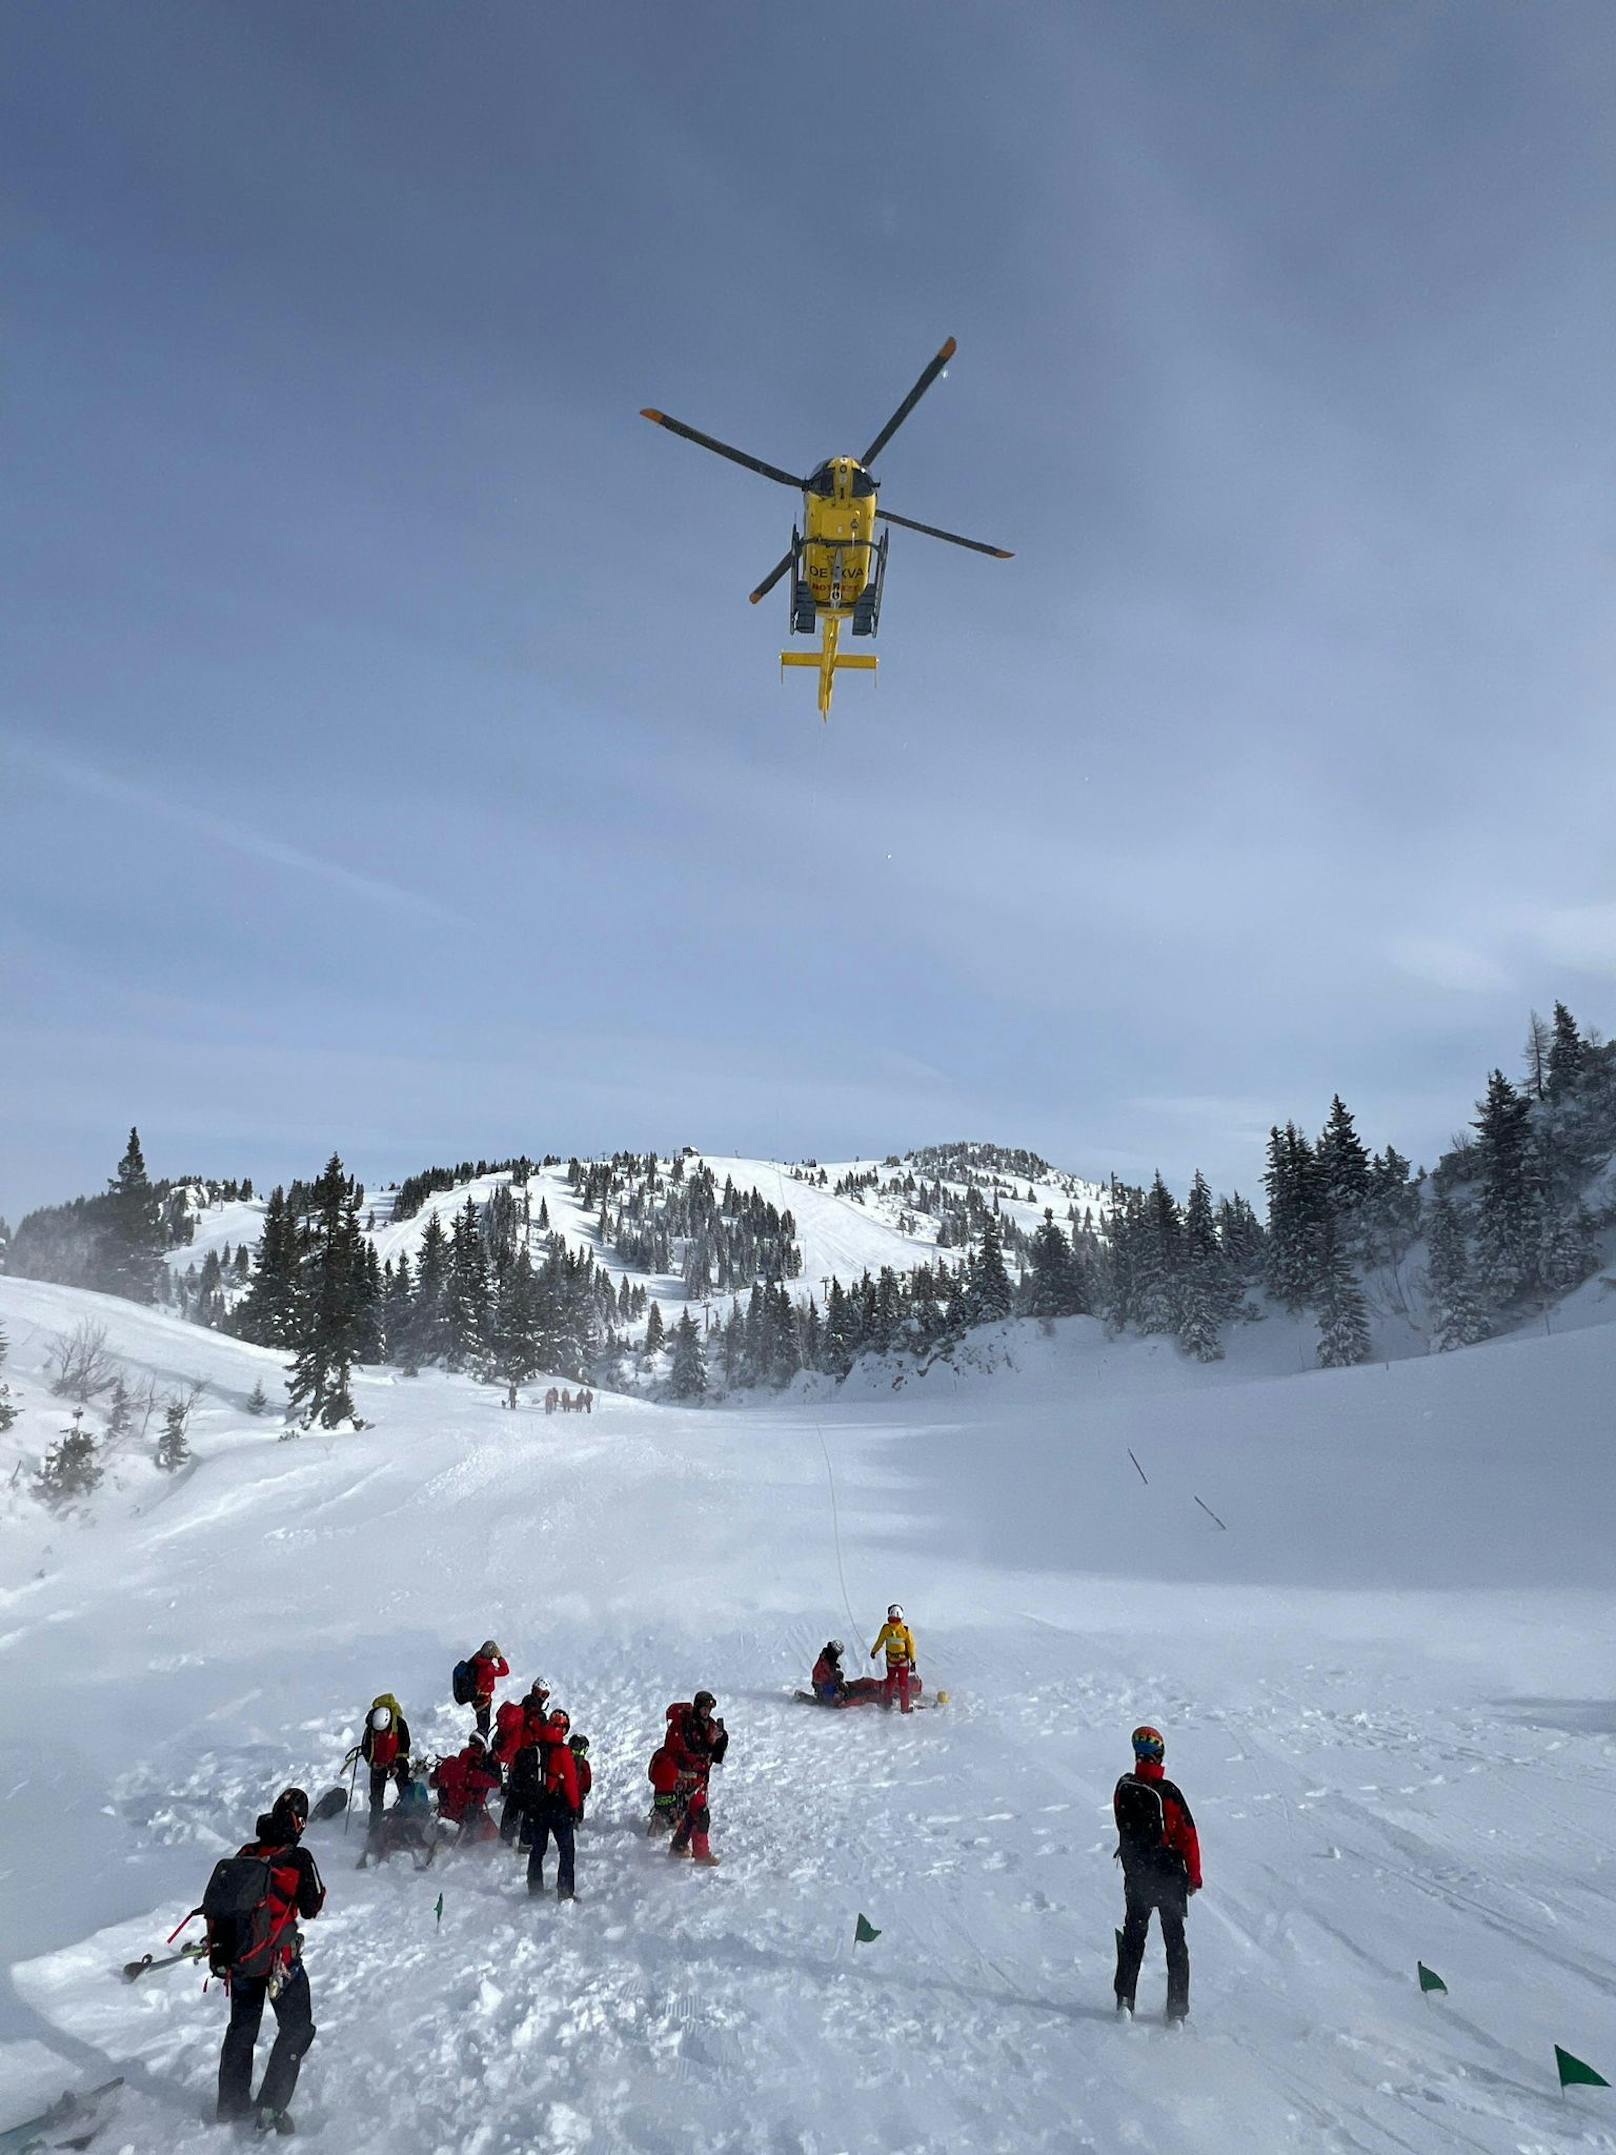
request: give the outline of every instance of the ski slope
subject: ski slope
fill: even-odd
[[[523,1683],[541,1673],[592,1740],[597,1790],[580,1842],[578,1905],[530,1902],[508,1860],[448,1855],[428,1874],[357,1872],[339,1830],[314,1834],[331,1895],[306,1949],[319,2031],[296,2103],[306,2144],[357,2155],[565,2150],[1375,2151],[1616,2149],[1616,2092],[1555,2089],[1555,2041],[1616,2078],[1616,1693],[1611,1685],[1614,1330],[1607,1324],[1383,1367],[1282,1377],[1239,1362],[1201,1372],[1156,1341],[1109,1341],[1090,1321],[1006,1330],[995,1374],[865,1375],[831,1400],[690,1412],[604,1395],[591,1419],[506,1411],[464,1378],[359,1379],[363,1433],[282,1443],[241,1404],[275,1356],[106,1299],[0,1278],[20,1424],[1,1444],[32,1451],[63,1416],[39,1383],[47,1335],[92,1312],[133,1368],[205,1378],[192,1467],[169,1481],[127,1456],[82,1521],[49,1519],[14,1491],[0,1527],[0,2126],[69,2086],[126,2076],[108,2148],[205,2150],[223,2002],[187,1969],[124,1986],[111,1971],[160,1943],[280,1784],[328,1785],[373,1693],[395,1688],[428,1747],[459,1740],[449,1665],[491,1630]],[[1120,1912],[1107,1800],[1137,1720],[1156,1720],[1202,1831],[1208,1887],[1192,1906],[1193,2018],[1181,2036],[1154,2026],[1164,1979],[1153,1942],[1135,2025],[1111,2014],[1111,1932]],[[715,1689],[733,1741],[715,1788],[715,1873],[675,1866],[641,1835],[645,1762],[669,1698]],[[925,1676],[954,1703],[911,1719],[805,1709],[789,1696],[826,1634],[867,1642],[894,1595],[917,1627]],[[1444,1976],[1447,1997],[1420,1996],[1417,1957]],[[854,1948],[858,1912],[882,1935]]]

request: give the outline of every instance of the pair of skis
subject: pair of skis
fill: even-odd
[[[114,2093],[124,2084],[121,2076],[81,2093],[67,2092],[44,2113],[0,2133],[0,2155],[35,2155],[35,2151],[88,2148],[107,2121],[105,2114]]]

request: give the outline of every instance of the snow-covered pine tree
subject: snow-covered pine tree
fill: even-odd
[[[277,1185],[268,1200],[250,1282],[235,1311],[233,1328],[241,1338],[261,1345],[282,1348],[293,1345],[298,1318],[300,1228],[283,1187]]]
[[[318,1422],[327,1429],[359,1423],[351,1393],[351,1372],[358,1355],[361,1316],[362,1262],[357,1207],[339,1156],[334,1153],[311,1193],[316,1212],[311,1245],[303,1261],[299,1298],[299,1347],[289,1374],[290,1412],[305,1430]]]
[[[249,1395],[246,1402],[247,1413],[260,1418],[269,1408],[269,1398],[261,1378],[255,1382],[253,1390]]]
[[[1240,1305],[1241,1291],[1219,1241],[1211,1191],[1199,1169],[1194,1175],[1183,1219],[1183,1265],[1178,1298],[1178,1337],[1181,1348],[1195,1359],[1208,1363],[1222,1358],[1221,1322]]]
[[[1320,1280],[1319,1248],[1323,1209],[1319,1201],[1319,1182],[1312,1148],[1293,1124],[1271,1128],[1264,1182],[1269,1202],[1265,1254],[1268,1291],[1289,1310],[1300,1311],[1314,1300]]]
[[[188,1410],[184,1399],[170,1398],[165,1407],[163,1428],[159,1436],[155,1452],[155,1464],[164,1472],[173,1472],[188,1462],[191,1457],[187,1433]]]
[[[448,1312],[450,1248],[437,1211],[430,1213],[418,1250],[413,1307],[404,1355],[406,1366],[442,1365],[448,1356],[450,1335]]]
[[[1012,1288],[1004,1262],[998,1220],[992,1213],[984,1213],[978,1241],[969,1258],[968,1298],[971,1324],[983,1324],[1001,1321],[1010,1315],[1013,1301]]]
[[[61,1508],[93,1492],[103,1479],[103,1469],[93,1435],[82,1424],[82,1409],[75,1409],[71,1425],[60,1433],[57,1443],[48,1450],[34,1478],[35,1494],[54,1507]]]
[[[1488,1337],[1491,1328],[1473,1284],[1470,1258],[1462,1223],[1452,1199],[1445,1192],[1436,1196],[1429,1210],[1425,1283],[1430,1312],[1431,1334],[1439,1352],[1477,1344]]]
[[[492,1374],[506,1387],[508,1407],[515,1408],[520,1387],[532,1381],[543,1366],[541,1340],[543,1317],[538,1286],[527,1249],[520,1249],[508,1267],[494,1313],[490,1366]]]
[[[1552,1033],[1547,1059],[1546,1090],[1550,1099],[1559,1100],[1576,1090],[1587,1068],[1588,1051],[1572,1014],[1564,1003],[1557,1001],[1554,1006]]]
[[[1356,1131],[1354,1119],[1339,1094],[1335,1094],[1314,1154],[1322,1198],[1339,1219],[1357,1209],[1368,1195],[1371,1182],[1371,1159]]]
[[[147,1174],[137,1130],[132,1128],[126,1150],[108,1187],[108,1197],[98,1254],[96,1284],[104,1291],[147,1305],[157,1302],[164,1269],[163,1256],[164,1245],[159,1204]]]
[[[1183,1223],[1180,1209],[1158,1170],[1146,1198],[1137,1281],[1138,1307],[1136,1322],[1142,1334],[1177,1332],[1184,1260]]]
[[[1030,1315],[1046,1321],[1086,1312],[1088,1305],[1087,1280],[1073,1244],[1054,1220],[1052,1208],[1046,1208],[1044,1218],[1030,1240],[1026,1306]]]
[[[1367,1305],[1347,1252],[1345,1233],[1333,1217],[1326,1218],[1319,1245],[1319,1341],[1317,1356],[1320,1367],[1333,1368],[1351,1366],[1367,1361],[1371,1348]]]
[[[672,1330],[672,1354],[669,1373],[669,1393],[675,1400],[688,1401],[704,1398],[707,1388],[706,1356],[702,1337],[690,1310],[686,1307]]]
[[[468,1198],[451,1231],[446,1309],[448,1336],[447,1365],[452,1371],[478,1367],[485,1353],[490,1297],[487,1259],[474,1202]]]
[[[1500,1311],[1536,1281],[1536,1259],[1542,1235],[1542,1215],[1535,1178],[1530,1126],[1530,1101],[1496,1068],[1489,1078],[1486,1096],[1478,1103],[1476,1159],[1481,1185],[1477,1199],[1475,1241],[1475,1279],[1490,1311]]]
[[[128,1434],[132,1422],[133,1408],[127,1387],[121,1374],[115,1380],[108,1399],[106,1439],[110,1445]]]
[[[1533,1009],[1529,1014],[1529,1030],[1523,1049],[1524,1088],[1530,1098],[1540,1101],[1545,1098],[1548,1087],[1549,1059],[1553,1041],[1553,1028]]]
[[[659,1302],[652,1300],[649,1307],[644,1348],[644,1354],[648,1357],[660,1351],[665,1343],[666,1329]]]

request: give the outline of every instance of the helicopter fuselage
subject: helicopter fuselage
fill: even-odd
[[[817,612],[850,617],[874,570],[877,483],[857,460],[847,456],[828,459],[811,475],[804,492],[806,530],[802,545],[801,576],[809,587]]]

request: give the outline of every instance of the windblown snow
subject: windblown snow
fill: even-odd
[[[245,1410],[256,1380],[279,1392],[278,1358],[165,1316],[61,1288],[0,1278],[18,1430],[33,1448],[65,1418],[42,1376],[48,1337],[91,1313],[132,1371],[203,1382],[190,1467],[167,1479],[131,1452],[77,1518],[14,1501],[0,1531],[5,1812],[0,1827],[0,2127],[73,2085],[126,2081],[99,2149],[207,2150],[223,2000],[187,1967],[124,1985],[116,1969],[161,1943],[281,1784],[329,1787],[374,1692],[396,1690],[428,1749],[460,1741],[450,1665],[492,1632],[522,1685],[541,1674],[592,1741],[597,1790],[580,1840],[578,1904],[530,1900],[509,1854],[445,1854],[429,1873],[358,1871],[339,1824],[311,1835],[331,1892],[306,1948],[319,2031],[295,2105],[307,2144],[352,2155],[553,2150],[1375,2151],[1616,2149],[1616,2092],[1555,2087],[1555,2042],[1616,2077],[1616,1696],[1613,1692],[1616,1335],[1608,1324],[1386,1366],[1279,1375],[1280,1327],[1246,1327],[1210,1373],[1155,1341],[1109,1341],[1089,1319],[1005,1330],[995,1375],[857,1376],[835,1396],[689,1411],[603,1394],[592,1417],[504,1411],[488,1388],[442,1374],[356,1379],[363,1432],[287,1440]],[[1181,2035],[1159,2027],[1162,1967],[1153,1942],[1136,2024],[1112,2015],[1112,1934],[1121,1909],[1108,1798],[1136,1721],[1156,1721],[1201,1830],[1208,1885],[1191,1907],[1192,2021]],[[713,1688],[733,1738],[714,1787],[715,1872],[675,1865],[644,1836],[645,1766],[668,1700]],[[904,1602],[940,1712],[823,1714],[791,1697],[827,1635],[863,1654],[890,1598]],[[814,1272],[872,1262],[790,1187]],[[1440,1972],[1447,1995],[1420,1995],[1416,1960]]]

